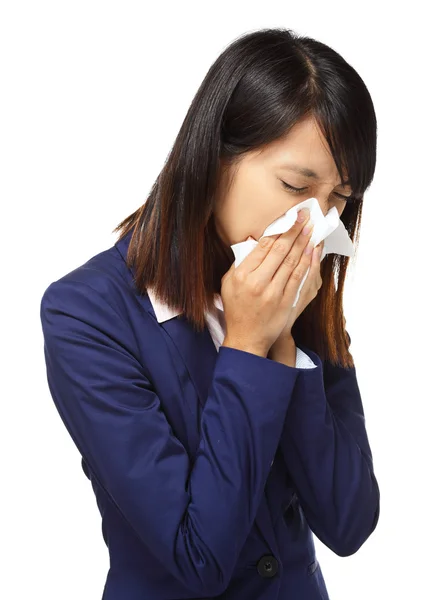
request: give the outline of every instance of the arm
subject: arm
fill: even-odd
[[[300,375],[294,388],[280,444],[290,476],[295,486],[298,498],[310,527],[321,541],[340,556],[350,555],[357,551],[374,530],[378,522],[380,506],[380,492],[373,468],[373,462],[365,425],[364,413],[355,368],[346,369],[326,361],[322,362],[319,356],[308,348],[303,348],[317,368],[297,369]],[[281,356],[276,356],[295,370],[292,359],[286,360],[287,348],[283,348]],[[289,355],[293,355],[292,346],[288,345]]]
[[[285,416],[297,376],[289,368],[252,353],[228,347],[220,347],[201,423],[201,441],[193,466],[183,445],[173,434],[144,366],[137,359],[135,336],[129,323],[96,291],[86,284],[69,280],[61,280],[50,285],[43,295],[40,313],[44,337],[44,350],[49,388],[56,407],[77,448],[112,501],[146,547],[194,594],[201,596],[216,596],[226,589],[241,550],[253,524],[280,438]],[[148,334],[146,322],[144,335]]]
[[[301,349],[295,345],[295,342],[291,335],[286,338],[276,341],[268,352],[268,358],[275,361],[291,367],[302,368],[316,368],[315,364],[307,354]]]

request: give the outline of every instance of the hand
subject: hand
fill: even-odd
[[[288,231],[280,235],[264,237],[236,268],[234,263],[222,278],[221,293],[224,309],[227,333],[222,345],[236,347],[265,356],[284,328],[289,318],[292,304],[303,278],[311,263],[313,244],[309,244],[312,227],[303,231],[307,221],[304,213],[304,221],[297,220]],[[310,253],[304,252],[305,248],[310,249]]]
[[[298,317],[306,307],[316,296],[322,285],[322,280],[320,272],[320,258],[324,242],[322,240],[315,248],[312,254],[312,258],[309,273],[300,292],[299,299],[296,306],[292,308],[287,323],[277,339],[271,347],[271,350],[281,345],[283,341],[288,340],[292,336],[291,331],[293,325]]]

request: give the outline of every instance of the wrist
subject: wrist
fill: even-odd
[[[223,341],[222,346],[228,347],[243,351],[257,355],[266,358],[268,351],[265,347],[261,347],[254,345],[256,344],[248,343],[242,340],[236,340],[231,338],[225,337]]]
[[[275,361],[280,362],[288,366],[295,367],[296,361],[296,345],[294,339],[289,333],[287,336],[282,336],[278,338],[271,347],[268,354],[268,358]]]
[[[291,333],[287,332],[289,333],[283,334],[283,333],[279,336],[271,347],[272,348],[283,348],[281,347],[290,348],[294,346],[295,346],[295,341]]]

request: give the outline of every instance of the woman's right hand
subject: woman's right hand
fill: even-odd
[[[311,262],[313,243],[309,243],[313,228],[307,209],[298,212],[306,216],[303,222],[296,221],[288,231],[282,234],[261,238],[258,244],[236,268],[234,263],[222,278],[221,291],[226,327],[226,334],[222,345],[240,349],[266,357],[270,348],[285,327],[300,284]],[[305,225],[310,225],[310,230],[304,233]],[[306,248],[310,249],[310,253],[303,252]]]

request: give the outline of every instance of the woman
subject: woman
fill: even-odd
[[[379,514],[379,493],[365,426],[364,414],[342,308],[342,293],[349,257],[329,254],[321,262],[311,243],[308,214],[282,235],[265,237],[236,269],[231,245],[252,237],[258,241],[268,224],[305,199],[315,196],[324,214],[335,205],[350,235],[357,235],[364,192],[373,179],[376,153],[376,123],[372,102],[362,79],[336,52],[321,43],[283,29],[263,29],[235,40],[214,62],[193,101],[167,161],[144,205],[118,225],[119,241],[49,286],[40,303],[48,381],[57,408],[82,457],[82,466],[93,487],[102,516],[102,530],[111,560],[103,597],[107,600],[125,600],[201,598],[304,600],[329,598],[314,547],[312,532],[340,557],[355,553],[375,529]],[[307,268],[311,267],[295,308],[291,306]]]

